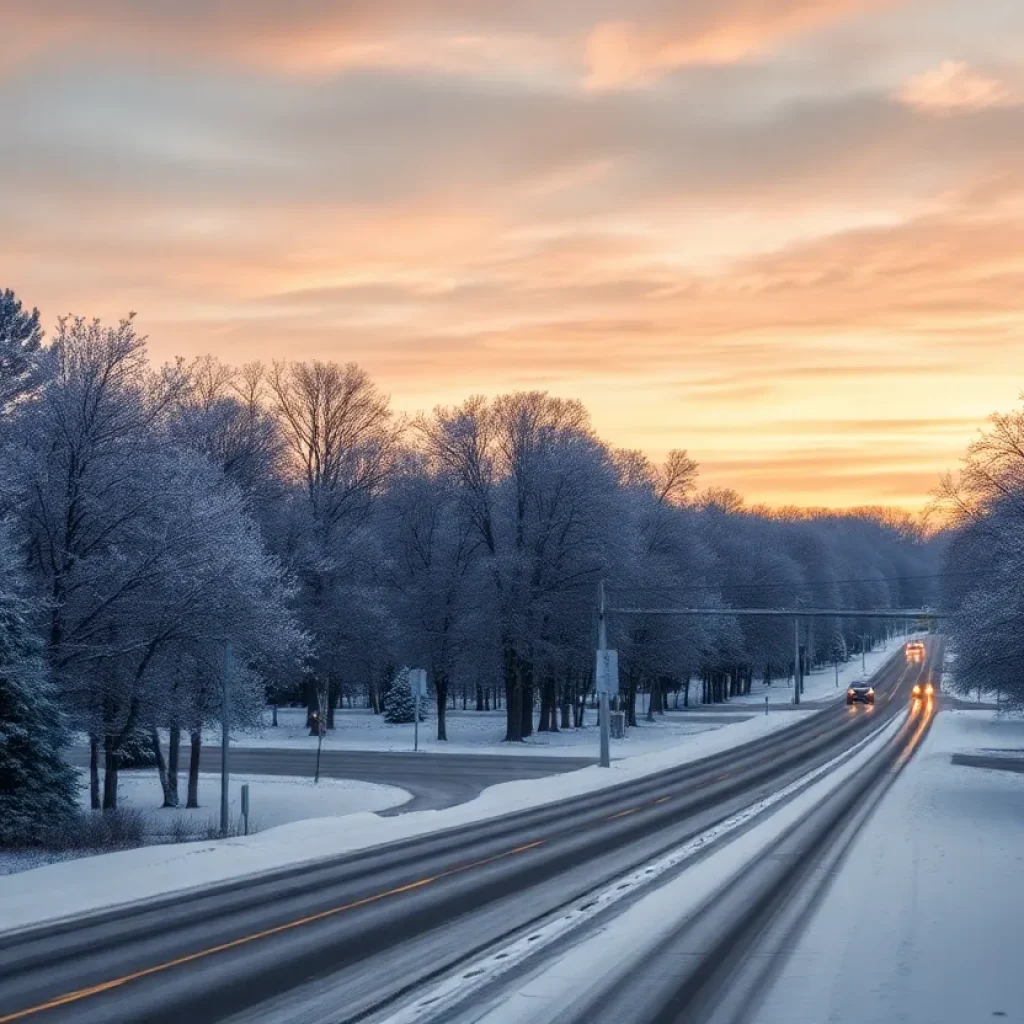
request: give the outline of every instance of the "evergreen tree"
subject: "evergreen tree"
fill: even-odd
[[[75,812],[77,781],[75,770],[60,756],[64,733],[56,700],[42,656],[41,644],[29,626],[28,605],[15,588],[18,578],[17,565],[6,529],[0,522],[0,845],[27,845],[42,842],[47,832],[66,823]]]
[[[43,332],[39,322],[39,313],[37,309],[26,311],[12,290],[6,289],[0,291],[0,415],[12,403],[22,395],[31,390],[35,383]]]
[[[413,723],[415,715],[415,700],[409,687],[409,672],[408,668],[403,668],[396,674],[387,693],[384,698],[383,707],[383,714],[385,721],[391,724]],[[426,701],[421,696],[420,703],[420,722],[425,721]]]

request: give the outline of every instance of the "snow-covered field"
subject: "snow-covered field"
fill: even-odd
[[[589,708],[584,728],[537,733],[520,743],[504,743],[505,711],[484,712],[449,710],[446,716],[448,742],[436,739],[436,717],[429,717],[419,726],[419,747],[421,751],[451,754],[487,754],[586,757],[596,756],[598,744],[597,712]],[[413,724],[391,725],[367,709],[345,710],[336,712],[336,728],[324,738],[324,750],[408,751],[414,749],[414,728]],[[735,716],[670,711],[652,723],[641,721],[620,740],[612,740],[612,757],[626,757],[666,749],[693,735],[718,728],[733,721]],[[317,741],[305,726],[305,708],[279,708],[277,728],[271,725],[271,711],[267,711],[263,727],[252,731],[232,733],[232,743],[240,747],[297,748],[315,749]],[[220,733],[212,730],[204,739],[209,743],[220,744]],[[751,709],[737,709],[749,714]]]
[[[304,777],[241,775],[231,776],[229,788],[229,809],[233,827],[241,831],[241,786],[248,783],[250,790],[250,810],[249,829],[251,833],[307,819],[342,816],[359,812],[375,812],[400,805],[412,797],[401,788],[353,780],[323,778],[317,785]],[[142,812],[146,839],[149,843],[162,843],[193,839],[219,830],[220,775],[201,773],[199,777],[199,808],[163,808],[161,787],[155,769],[121,772],[118,791],[119,808]],[[81,850],[57,854],[2,851],[0,855],[0,875],[31,869],[52,862],[62,862],[83,856]],[[89,807],[88,775],[81,771],[79,801],[83,811]],[[180,799],[185,804],[185,777],[181,781]],[[97,854],[87,859],[98,863],[106,854]]]
[[[787,714],[758,715],[725,728],[694,735],[668,749],[624,759],[605,769],[594,766],[544,779],[507,782],[489,788],[473,801],[439,811],[413,812],[393,818],[366,812],[292,822],[247,837],[146,847],[54,864],[0,878],[0,929],[7,930],[296,864],[312,862],[343,853],[546,804],[604,788],[693,761],[790,726],[810,711]]]
[[[857,839],[834,882],[756,1018],[759,1024],[806,1024],[905,1021],[914,1024],[950,1024],[1024,1018],[1024,975],[1019,966],[1024,906],[1024,775],[951,764],[952,754],[1024,749],[1024,721],[981,711],[940,711],[927,738]]]
[[[250,794],[250,831],[258,831],[301,820],[383,810],[397,806],[411,799],[411,795],[401,788],[353,780],[323,778],[316,784],[306,778],[238,774],[231,776],[229,787],[229,810],[233,824],[241,820],[241,787],[248,783]],[[216,774],[201,773],[199,777],[199,809],[162,808],[162,792],[156,770],[123,771],[119,776],[118,797],[119,807],[138,809],[144,812],[149,835],[155,838],[175,835],[179,826],[196,830],[219,825],[220,803],[220,777]],[[83,771],[79,800],[83,809],[88,809],[87,773]],[[180,799],[184,804],[186,779],[181,777]]]

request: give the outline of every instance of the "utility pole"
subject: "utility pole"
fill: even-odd
[[[794,616],[794,704],[800,705],[800,691],[801,687],[800,682],[800,622],[799,617]]]
[[[232,652],[230,642],[225,647],[221,690],[222,704],[221,713],[222,735],[221,748],[222,754],[221,775],[220,830],[221,835],[227,837],[229,830],[229,746],[230,742],[229,725],[229,679],[232,668]]]
[[[599,766],[604,767],[610,767],[609,705],[609,696],[606,689],[602,687],[599,693],[599,719],[600,747]],[[607,648],[607,638],[605,592],[604,580],[600,580],[599,586],[598,645],[598,660],[602,658]]]

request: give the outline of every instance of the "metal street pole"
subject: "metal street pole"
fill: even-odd
[[[600,749],[599,764],[603,767],[610,767],[609,704],[609,698],[606,689],[599,693],[599,717]],[[607,639],[605,593],[604,580],[599,582],[598,648],[601,653],[607,650]]]
[[[225,647],[223,671],[222,676],[222,706],[221,710],[222,730],[222,738],[221,747],[222,753],[221,776],[220,826],[221,835],[227,837],[229,830],[229,745],[230,741],[229,730],[229,678],[232,667],[232,654],[230,642]]]
[[[794,704],[800,704],[800,636],[800,622],[799,617],[794,616]]]
[[[420,681],[417,673],[415,692],[414,713],[414,751],[418,751],[418,728],[420,712]]]

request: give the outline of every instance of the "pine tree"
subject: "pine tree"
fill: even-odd
[[[68,822],[76,808],[77,775],[60,754],[65,736],[54,692],[42,656],[42,647],[29,624],[27,604],[14,587],[18,577],[13,550],[5,527],[0,522],[0,845],[28,845],[41,843],[48,832]]]
[[[384,698],[383,707],[383,714],[385,721],[391,724],[413,723],[415,715],[415,701],[409,686],[409,672],[408,668],[403,668],[395,676],[387,693]],[[426,702],[421,696],[420,703],[420,722],[425,721]]]
[[[12,290],[6,289],[0,291],[0,414],[22,395],[30,391],[35,386],[39,354],[43,337],[38,310],[26,311]]]

